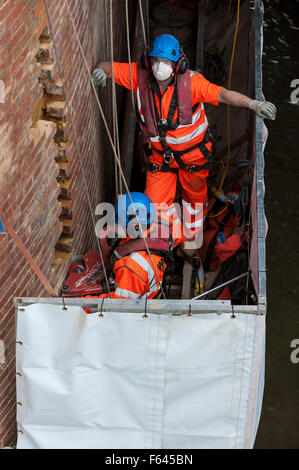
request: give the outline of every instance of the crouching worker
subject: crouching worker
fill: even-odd
[[[115,215],[116,229],[123,229],[124,238],[114,238],[113,247],[111,251],[108,270],[114,279],[115,290],[109,293],[102,294],[96,298],[109,297],[115,299],[139,299],[146,298],[151,299],[160,295],[164,275],[171,258],[173,249],[184,240],[181,228],[181,222],[174,211],[159,210],[144,193],[134,192],[120,196],[115,206]],[[87,296],[84,298],[95,298],[94,296]]]

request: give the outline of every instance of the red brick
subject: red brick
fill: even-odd
[[[11,8],[11,4],[10,2],[10,7],[8,11],[12,13],[7,14],[5,21],[5,24],[9,27],[11,27],[14,22],[17,21],[22,21],[22,19],[24,23],[24,17],[20,14],[24,6],[24,2],[19,0],[16,4],[16,5],[12,10]],[[1,16],[4,20],[5,16],[5,12],[4,15],[1,14]]]
[[[38,50],[38,37],[46,23],[43,0],[17,3],[11,8],[11,2],[1,3],[0,13],[6,12],[5,18],[11,18],[8,30],[0,29],[0,42],[4,47],[0,61],[6,64],[1,77],[10,91],[5,110],[6,117],[0,117],[1,143],[4,147],[9,166],[0,172],[0,187],[1,205],[20,238],[43,272],[53,280],[58,278],[58,273],[51,273],[50,264],[53,258],[55,245],[61,230],[59,219],[61,208],[57,201],[60,189],[56,181],[58,169],[54,162],[57,152],[52,136],[40,136],[27,130],[31,127],[33,109],[41,97],[41,89],[36,78],[41,74],[40,67],[34,60]],[[98,200],[106,181],[101,180],[98,152],[99,140],[101,136],[101,153],[105,159],[111,153],[106,136],[94,123],[98,118],[98,111],[88,83],[88,78],[76,40],[62,2],[48,2],[60,59],[65,77],[68,96],[71,101],[72,114],[85,171],[94,205]],[[0,367],[0,377],[9,379],[5,383],[0,380],[0,399],[3,384],[7,389],[14,387],[15,376],[7,373],[14,370],[14,351],[15,345],[13,296],[47,296],[45,289],[11,239],[7,236],[5,244],[0,241],[0,254],[10,261],[8,270],[1,273],[2,288],[0,296],[2,330],[7,339],[7,368]],[[94,243],[94,235],[83,185],[81,171],[74,144],[74,139],[69,120],[65,130],[70,142],[65,152],[70,163],[68,168],[71,184],[69,193],[75,213],[74,224],[74,246],[80,253]],[[90,64],[95,63],[95,50],[93,41],[94,13],[93,8],[99,3],[95,0],[90,0],[87,7],[85,2],[71,2],[70,6]],[[15,433],[14,410],[13,407],[1,421],[0,443],[4,435],[10,440]],[[120,40],[115,54],[121,57],[126,50],[126,43]],[[20,4],[24,4],[24,13],[13,17],[13,8],[20,8]],[[56,81],[59,77],[56,61],[52,70]],[[105,114],[108,109],[108,96],[104,104]],[[120,26],[124,25],[123,19],[119,18]],[[125,96],[118,90],[118,97]],[[61,273],[65,272],[66,267],[62,268]]]

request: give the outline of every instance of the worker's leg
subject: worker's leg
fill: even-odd
[[[198,240],[196,243],[200,248],[203,231],[203,224],[204,218],[207,212],[207,185],[206,178],[208,177],[209,171],[205,170],[193,173],[181,170],[179,172],[179,178],[182,189],[182,212],[185,236],[187,240],[194,239]]]
[[[147,172],[145,194],[150,198],[153,203],[158,204],[166,204],[167,206],[171,206],[174,200],[176,192],[177,179],[177,175],[173,173],[167,172],[157,172],[155,173],[151,172]]]

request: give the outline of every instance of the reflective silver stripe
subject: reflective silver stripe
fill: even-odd
[[[192,133],[179,138],[175,138],[167,136],[166,137],[166,142],[170,144],[176,145],[177,144],[182,144],[191,141],[197,137],[204,132],[205,132],[208,126],[208,121],[207,116],[205,116],[205,120],[203,124],[196,128]],[[150,138],[151,142],[159,142],[159,137],[152,137]]]
[[[148,276],[149,284],[150,288],[150,292],[152,292],[157,289],[156,281],[155,279],[154,272],[150,264],[146,261],[144,257],[137,252],[135,252],[129,256],[132,259],[147,272]]]
[[[201,213],[207,206],[208,204],[208,202],[202,203],[192,203],[195,204],[200,204],[202,205],[202,209],[199,209],[197,210],[192,207],[191,203],[187,202],[184,200],[182,200],[182,203],[183,205],[189,213],[189,214],[194,215]]]
[[[191,203],[189,203],[184,200],[182,200],[182,203],[186,210],[192,215],[196,215],[202,213],[205,206],[204,204],[201,204],[201,208],[199,209],[194,209],[191,204]],[[194,204],[196,204],[197,203],[192,203]],[[198,204],[200,204],[199,202]]]
[[[188,223],[189,222],[184,222],[184,226],[187,228],[196,228],[201,227],[203,223],[203,219],[199,219],[194,222]]]
[[[140,297],[142,299],[149,297],[149,294],[158,293],[160,289],[156,289],[155,291],[151,291],[150,293],[148,292]]]
[[[140,97],[139,86],[137,89],[137,100],[139,115],[141,119],[142,122],[145,123],[145,120],[143,116],[140,112],[141,108],[141,102]]]
[[[139,299],[141,297],[140,294],[135,293],[132,291],[131,291],[124,289],[118,287],[115,291],[115,294],[119,296],[126,297],[132,299]]]

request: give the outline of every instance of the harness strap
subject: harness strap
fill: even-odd
[[[173,168],[168,165],[165,162],[161,165],[154,163],[149,163],[145,169],[145,171],[154,173],[161,172],[178,174],[179,168]],[[206,163],[202,165],[191,164],[187,165],[185,165],[182,161],[182,165],[176,160],[178,164],[179,164],[181,169],[190,173],[193,173],[198,171],[209,170],[211,169],[211,163]]]
[[[129,255],[134,252],[139,251],[146,251],[146,247],[143,239],[133,239],[123,244],[118,246],[116,250],[114,251],[114,255],[119,259]],[[146,241],[151,252],[157,252],[165,255],[171,252],[171,239],[155,238],[150,238]]]
[[[167,172],[171,173],[178,174],[178,168],[174,168],[168,167],[170,166],[163,162],[163,164],[161,165],[154,163],[149,163],[145,169],[146,172],[150,172],[154,173],[161,172]]]
[[[205,133],[203,140],[197,144],[184,150],[178,151],[173,150],[169,147],[166,148],[175,155],[179,156],[179,157],[196,149],[199,148],[203,154],[207,159],[211,158],[213,152],[209,151],[205,145],[206,143],[210,142],[214,143],[214,137],[211,132],[210,128],[209,127]],[[155,149],[156,152],[164,156],[165,150],[164,148],[161,152],[161,150]]]
[[[204,145],[208,142],[213,142],[212,136],[208,129],[205,135],[203,140],[199,143],[187,149],[180,151],[175,151],[165,146],[163,151],[155,149],[156,152],[162,155],[167,157],[170,162],[171,156],[182,170],[192,173],[205,170],[213,168],[215,164],[212,160],[213,152],[209,151],[209,149]],[[188,153],[198,148],[199,148],[205,157],[209,161],[203,165],[191,164],[185,164],[181,158],[184,154]],[[157,172],[166,172],[177,173],[177,169],[169,167],[169,163],[164,159],[163,164],[161,165],[151,163],[147,166],[146,171]],[[145,152],[147,156],[151,156],[152,150],[149,148],[148,141],[145,146]]]

